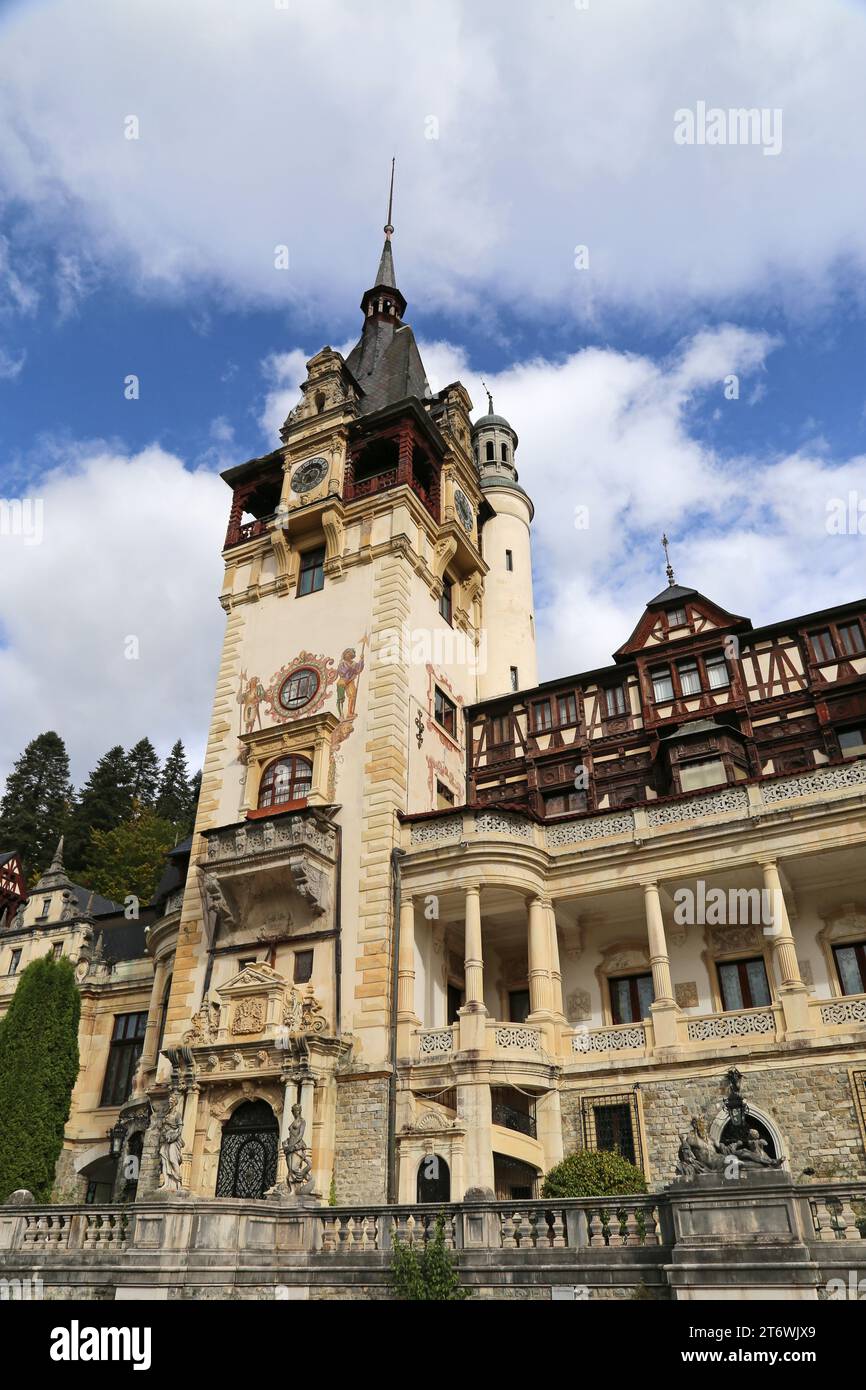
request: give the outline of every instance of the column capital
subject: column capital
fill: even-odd
[[[659,879],[640,879],[639,883],[645,895],[652,891],[659,892]]]
[[[465,896],[474,895],[480,896],[481,885],[477,882],[473,883],[463,884]]]

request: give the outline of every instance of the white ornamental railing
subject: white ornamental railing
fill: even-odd
[[[581,1054],[597,1052],[644,1050],[647,1044],[646,1029],[641,1025],[615,1025],[607,1028],[591,1029],[576,1032],[572,1038],[572,1051]]]
[[[848,998],[840,999],[820,1005],[820,1016],[822,1024],[831,1026],[849,1024],[866,1024],[866,996],[855,996]]]
[[[751,1010],[690,1019],[687,1023],[687,1036],[689,1041],[710,1041],[740,1037],[752,1037],[758,1035],[774,1037],[776,1028],[775,1016],[772,1010]]]
[[[541,1034],[538,1029],[521,1025],[512,1024],[496,1026],[494,1033],[496,1048],[503,1048],[537,1052],[541,1050]]]
[[[418,1050],[421,1057],[436,1057],[451,1054],[454,1049],[454,1040],[453,1031],[451,1027],[443,1029],[423,1030],[418,1035]]]

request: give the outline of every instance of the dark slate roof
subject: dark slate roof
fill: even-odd
[[[141,920],[128,920],[123,919],[117,922],[100,926],[95,933],[95,944],[101,943],[102,957],[106,962],[113,963],[141,958],[146,954],[146,946],[145,923]]]
[[[376,317],[365,321],[361,337],[346,360],[346,365],[363,390],[360,414],[369,414],[410,397],[429,400],[431,392],[413,330],[397,320]]]
[[[172,849],[167,856],[167,861],[153,897],[153,905],[160,905],[172,893],[183,885],[187,876],[189,856],[191,851],[192,837],[190,836]]]
[[[647,607],[663,606],[676,601],[695,596],[699,593],[695,589],[672,584],[654,598],[648,602]]]
[[[93,915],[111,914],[124,912],[122,906],[94,892],[92,904],[90,909]],[[75,883],[71,883],[70,886],[82,911],[86,911],[91,897],[91,890]]]
[[[376,287],[397,288],[396,284],[392,249],[390,239],[385,240],[375,283]]]

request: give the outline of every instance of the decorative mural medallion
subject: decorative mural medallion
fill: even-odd
[[[275,674],[265,694],[265,698],[272,718],[277,724],[318,712],[323,706],[337,675],[330,657],[302,651]]]
[[[474,525],[474,516],[472,507],[468,499],[461,489],[457,488],[455,491],[455,505],[458,516],[462,524],[467,532],[471,533]]]
[[[291,481],[291,490],[298,495],[303,495],[317,487],[328,473],[329,466],[327,460],[320,455],[302,462],[294,471]]]

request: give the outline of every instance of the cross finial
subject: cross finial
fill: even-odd
[[[395,229],[392,223],[393,197],[395,165],[395,157],[392,157],[387,221],[384,229],[385,237],[389,241]]]
[[[482,380],[482,385],[488,398],[489,408],[488,413],[492,415],[494,413],[492,393],[491,393],[483,379]]]
[[[669,543],[666,534],[663,534],[661,543],[665,553],[666,561],[666,571],[669,585],[673,586],[675,583],[675,575],[670,561],[669,548]]]

